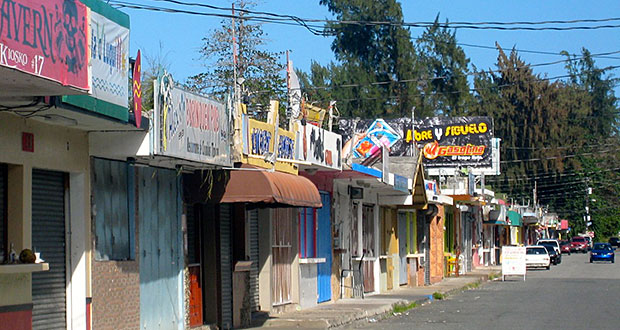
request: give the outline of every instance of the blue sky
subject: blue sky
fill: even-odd
[[[527,21],[593,19],[620,17],[620,1],[539,1],[526,0],[514,1],[483,1],[479,0],[461,1],[423,1],[405,0],[401,2],[405,21],[433,21],[438,13],[441,20],[477,22],[484,21]],[[214,17],[202,17],[183,14],[158,13],[143,10],[121,9],[130,15],[131,23],[130,50],[133,58],[139,48],[145,55],[156,56],[161,44],[172,73],[176,80],[182,80],[203,70],[198,51],[202,39],[211,30],[219,27],[221,19]],[[505,50],[514,47],[518,49],[553,52],[565,50],[579,54],[582,47],[587,47],[593,54],[620,50],[620,28],[607,29],[576,31],[529,31],[457,30],[457,40],[462,43],[491,46],[498,42]],[[330,47],[332,39],[313,35],[302,27],[265,24],[263,27],[268,39],[267,48],[274,51],[290,50],[296,68],[308,71],[312,59],[324,65],[334,59]],[[267,0],[258,4],[255,10],[295,15],[305,18],[332,18],[326,7],[318,5],[318,1],[296,0]],[[498,51],[468,47],[463,47],[472,64],[481,69],[493,68]],[[521,57],[528,63],[543,63],[563,59],[559,56],[521,53]],[[565,74],[563,63],[534,69],[539,73],[546,73],[551,77]],[[615,54],[616,59],[597,59],[598,67],[620,65],[620,54]],[[192,1],[230,7],[230,0]],[[166,3],[150,0],[124,0],[129,2],[162,6]],[[419,36],[424,29],[411,29],[412,37]],[[617,25],[619,20],[607,23]],[[617,69],[615,75],[620,76]]]

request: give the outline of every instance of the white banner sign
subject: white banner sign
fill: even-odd
[[[526,247],[508,246],[502,246],[502,280],[508,275],[517,275],[525,277],[526,273]]]
[[[342,139],[340,135],[326,130],[310,124],[302,125],[298,123],[297,140],[298,146],[297,160],[304,161],[316,165],[337,170],[342,170]]]
[[[153,124],[154,141],[153,154],[167,156],[214,165],[231,166],[229,136],[229,120],[225,105],[209,99],[203,96],[186,91],[174,86],[171,75],[165,74],[155,81]]]
[[[125,28],[101,15],[94,11],[90,11],[91,19],[90,25],[91,29],[91,55],[92,93],[95,98],[128,108],[128,77],[129,65],[128,61],[129,51],[129,29]]]

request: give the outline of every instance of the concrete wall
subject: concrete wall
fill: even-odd
[[[31,208],[32,194],[32,168],[59,171],[69,173],[69,189],[70,209],[67,215],[70,226],[71,238],[66,247],[68,256],[67,277],[69,283],[67,289],[67,323],[70,328],[86,328],[86,297],[90,296],[90,217],[90,189],[88,136],[86,132],[56,125],[50,125],[34,119],[25,119],[8,113],[0,113],[0,163],[8,163],[8,242],[13,244],[17,253],[26,248],[32,248],[32,212]],[[32,303],[30,274],[5,275],[0,268],[0,289],[1,294],[0,306],[12,306]],[[22,151],[22,133],[31,133],[34,137],[34,152]]]
[[[299,303],[301,308],[307,308],[312,307],[317,305],[318,296],[317,279],[317,264],[313,263],[307,264],[299,264]]]

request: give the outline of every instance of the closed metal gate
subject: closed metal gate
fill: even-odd
[[[317,247],[317,258],[325,258],[326,262],[318,264],[318,280],[317,278],[318,303],[319,303],[331,300],[331,280],[332,258],[332,252],[331,217],[331,203],[330,194],[321,191],[321,194],[322,207],[318,210]]]
[[[399,257],[400,261],[399,272],[399,285],[405,285],[408,283],[407,272],[407,230],[408,214],[403,212],[398,212],[398,230],[397,234],[399,247]]]
[[[230,204],[220,204],[220,221],[219,225],[220,235],[220,255],[221,277],[221,293],[222,329],[231,329],[233,324],[232,307],[232,257],[231,236],[232,208]]]
[[[272,263],[272,305],[281,305],[291,303],[291,288],[292,276],[291,265],[293,258],[292,246],[293,234],[293,223],[296,216],[293,212],[297,209],[285,208],[279,208],[272,210],[275,214],[272,221]]]
[[[4,253],[7,249],[7,241],[5,223],[6,225],[6,210],[7,196],[6,192],[7,188],[6,181],[6,167],[4,164],[0,164],[0,253]]]
[[[473,257],[472,252],[472,227],[473,219],[470,213],[463,213],[463,216],[461,217],[464,227],[464,237],[463,235],[464,242],[463,247],[464,245],[465,258],[464,262],[465,264],[465,268],[466,272],[470,272],[472,269],[472,261]]]
[[[182,329],[184,325],[185,314],[183,308],[183,288],[182,284],[183,264],[181,218],[182,208],[179,187],[179,178],[174,170],[150,168],[138,168],[139,198],[139,233],[140,255],[139,259],[140,283],[140,324],[142,329]]]
[[[49,265],[49,271],[32,273],[32,282],[33,317],[32,321],[33,329],[66,329],[66,262],[66,226],[65,211],[66,207],[65,200],[66,193],[65,188],[65,173],[39,170],[33,170],[32,175],[32,246]]]
[[[252,312],[260,310],[259,295],[259,283],[258,279],[259,271],[259,241],[258,218],[258,209],[247,210],[247,215],[249,231],[249,255],[252,262],[250,273],[250,296],[251,310]]]

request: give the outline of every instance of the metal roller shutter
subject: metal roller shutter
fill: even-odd
[[[220,233],[220,255],[221,277],[221,305],[222,329],[232,329],[232,257],[231,238],[231,220],[232,208],[230,204],[220,204],[220,221],[219,225]]]
[[[66,258],[65,201],[65,178],[64,173],[38,170],[33,170],[32,177],[32,246],[49,265],[49,271],[32,273],[33,329],[66,329]]]
[[[6,224],[6,196],[7,198],[6,190],[7,186],[6,185],[6,166],[0,163],[0,254],[5,255],[4,252],[7,247],[5,246],[7,241],[5,224]]]
[[[254,209],[247,212],[247,217],[249,224],[249,249],[250,247],[249,255],[252,262],[250,273],[250,292],[251,312],[259,311],[260,307],[259,298],[259,283],[258,279],[259,271],[259,242],[258,219],[258,209]]]

